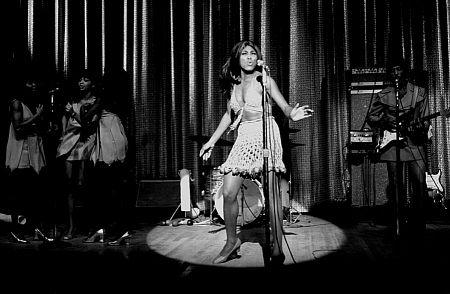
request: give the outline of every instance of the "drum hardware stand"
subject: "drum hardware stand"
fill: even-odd
[[[210,211],[209,216],[209,225],[216,225],[213,220],[213,214],[215,210],[216,212],[216,207],[214,197],[216,193],[217,195],[217,191],[212,192],[212,179],[210,179],[209,184],[209,191],[210,195],[209,196],[209,207]],[[214,204],[213,206],[213,202],[214,200]],[[212,175],[209,176],[212,177]]]
[[[217,186],[213,185],[214,181],[214,176],[213,172],[214,168],[209,168],[209,182],[207,179],[208,178],[203,171],[202,175],[206,178],[206,179],[207,185],[203,186],[206,187],[202,191],[202,195],[204,200],[209,200],[209,211],[210,209],[208,220],[204,223],[206,224],[218,226],[221,225],[216,223],[213,220],[213,215],[216,210],[217,212],[217,209],[215,203],[216,202],[215,197],[218,192],[219,192],[221,185],[223,185],[223,178],[221,184]],[[223,145],[224,146],[228,146],[228,142],[224,140]],[[209,196],[206,188],[208,186],[209,186]],[[216,189],[213,192],[213,188],[218,188]],[[202,170],[204,170],[204,164]],[[205,198],[209,197],[209,199]],[[205,210],[206,212],[206,207]]]
[[[290,200],[289,213],[289,224],[294,224],[298,222],[300,222],[300,218],[305,215],[302,215],[304,214],[292,206],[292,200]],[[292,220],[293,216],[291,215],[293,214],[292,211],[294,211],[299,214],[294,218],[296,219]],[[289,191],[291,191],[291,181],[289,181]]]
[[[241,224],[239,225],[244,226],[245,224],[245,220],[246,220],[244,212],[246,207],[247,208],[248,208],[250,212],[255,219],[257,219],[258,215],[255,215],[249,206],[246,200],[245,195],[246,195],[245,190],[249,188],[245,185],[245,181],[243,181],[240,188],[241,192],[241,197],[240,202],[241,200],[241,205],[240,209],[241,211],[240,215],[241,217]],[[261,183],[258,179],[251,179],[251,181],[257,185],[259,190],[260,192],[261,190],[262,185]]]
[[[215,203],[213,207],[213,199],[212,201],[213,196],[210,196],[210,201],[209,199],[210,205],[209,222],[210,225],[214,224],[213,219],[213,215],[214,211],[216,211]]]
[[[301,215],[301,213],[292,206],[291,194],[292,188],[292,181],[291,183],[292,176],[290,172],[289,176],[288,185],[288,192],[287,190],[289,205],[288,210],[289,208],[288,215],[288,223],[291,224],[297,222],[299,218]],[[292,219],[292,210],[294,210],[299,213],[299,214],[293,222]]]
[[[216,212],[216,208],[215,203],[213,206],[213,195],[211,195],[209,200],[210,204],[209,222],[209,225],[218,225],[214,223],[213,218],[213,214],[215,210]]]
[[[289,177],[287,181],[288,185],[288,191],[287,189],[289,207],[285,207],[289,210],[288,211],[287,213],[283,213],[283,215],[287,220],[289,225],[298,222],[300,218],[303,214],[300,211],[293,207],[292,203],[291,194],[292,196],[291,190],[292,192],[292,173],[289,172]],[[299,214],[296,216],[294,220],[293,219],[293,211],[294,211]],[[282,194],[281,190],[281,186],[279,189],[281,194]]]
[[[169,220],[169,222],[171,222],[177,212],[180,208],[181,206],[181,202],[180,202],[175,210],[171,216]],[[186,211],[185,213],[184,211],[185,219],[187,216]],[[191,207],[192,210],[192,204],[190,205]]]
[[[303,214],[292,206],[292,201],[290,201],[289,214],[289,224],[293,224],[299,222],[301,217]],[[293,209],[298,214],[294,220],[292,220],[293,216],[292,217],[293,212],[292,214]],[[289,184],[290,186],[290,183]]]

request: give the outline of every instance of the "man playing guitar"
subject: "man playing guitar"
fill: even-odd
[[[391,213],[391,220],[395,222],[398,235],[405,233],[424,233],[426,223],[425,216],[426,186],[426,167],[425,144],[428,138],[429,121],[420,119],[429,116],[429,108],[428,97],[426,89],[415,85],[409,78],[409,67],[404,58],[393,60],[388,68],[394,83],[378,93],[371,106],[367,118],[368,125],[377,130],[387,138],[387,134],[393,135],[396,140],[392,140],[389,144],[385,143],[378,149],[379,160],[387,163],[387,168],[389,180],[389,186],[387,190],[388,207]],[[405,173],[408,168],[408,176],[412,189],[410,196],[409,210],[406,210],[407,185]]]

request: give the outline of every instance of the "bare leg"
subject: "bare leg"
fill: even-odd
[[[68,237],[72,236],[73,232],[74,224],[73,216],[74,206],[74,197],[72,192],[71,191],[68,195],[67,201],[68,215],[68,222],[69,226],[67,234]]]
[[[224,218],[226,233],[227,238],[226,243],[218,256],[214,259],[214,263],[218,263],[225,262],[230,254],[239,247],[240,241],[237,237],[236,229],[238,212],[239,207],[237,200],[237,195],[240,189],[244,179],[239,176],[233,176],[230,172],[224,176],[223,183],[223,194],[224,208],[223,206],[224,214]]]
[[[74,195],[78,182],[73,180],[73,175],[74,163],[70,162],[71,161],[66,161],[65,164],[65,170],[66,174],[67,186],[68,191],[67,198],[68,219],[68,223],[69,227],[67,233],[63,238],[66,239],[71,239],[73,234],[74,222],[73,218],[74,206]]]

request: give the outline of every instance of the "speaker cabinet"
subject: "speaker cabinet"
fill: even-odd
[[[360,153],[350,150],[349,159],[351,176],[352,206],[366,206],[381,205],[387,203],[387,198],[386,194],[387,190],[388,182],[386,163],[378,162],[373,158],[372,150],[368,150]],[[352,94],[350,104],[350,124],[351,130],[361,130],[364,128],[371,129],[368,125],[364,123],[371,104],[377,93],[376,89],[374,91],[362,94]]]
[[[359,159],[352,159],[350,167],[351,185],[351,194],[352,206],[371,206],[382,205],[387,202],[388,179],[387,172],[386,163],[372,161],[366,156],[362,156],[365,158]]]
[[[352,94],[350,104],[351,109],[350,116],[350,130],[361,130],[364,128],[371,128],[366,124],[364,124],[370,105],[372,101],[378,93],[375,90],[373,93],[361,94]]]
[[[177,207],[181,200],[180,191],[180,180],[141,180],[139,183],[136,201],[136,207]]]

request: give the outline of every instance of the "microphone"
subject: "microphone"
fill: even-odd
[[[263,79],[262,75],[260,75],[256,77],[256,80],[260,83],[262,84],[263,83],[262,79]]]
[[[57,86],[57,88],[52,89],[47,93],[52,94],[53,94],[59,91],[60,90]]]
[[[264,69],[268,71],[269,71],[269,67],[267,66],[263,60],[257,60],[257,65],[262,67]]]

